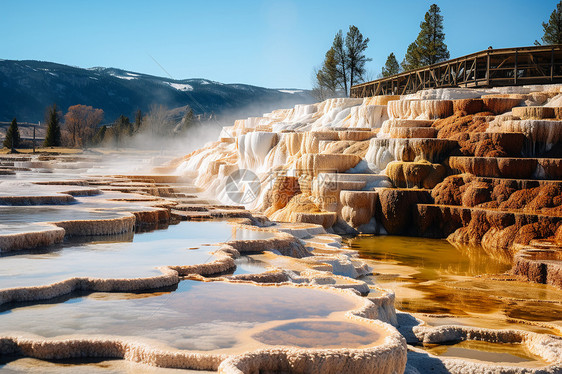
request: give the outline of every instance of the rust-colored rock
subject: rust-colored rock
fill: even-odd
[[[487,97],[484,97],[483,100],[484,105],[487,111],[491,112],[496,115],[502,114],[509,111],[514,107],[520,105],[522,99],[514,98]]]
[[[475,181],[467,185],[467,188],[465,188],[462,196],[461,203],[463,206],[472,207],[476,206],[485,202],[489,201],[491,197],[491,188],[487,183]]]
[[[484,104],[482,99],[462,99],[458,100],[453,100],[453,111],[456,113],[462,113],[465,115],[476,114],[484,111]]]
[[[389,177],[394,185],[401,188],[426,188],[430,189],[434,187],[443,180],[446,173],[446,168],[440,164],[433,164],[427,161],[411,162],[404,162],[396,161],[388,164],[385,170],[385,174]]]
[[[460,133],[453,136],[453,139],[457,140],[459,144],[461,153],[468,156],[472,155],[478,157],[517,157],[521,156],[522,151],[525,141],[525,137],[522,133],[484,132],[476,132],[474,133]]]
[[[493,114],[488,112],[483,112],[476,115],[465,115],[461,112],[446,118],[437,120],[432,125],[439,130],[437,138],[452,138],[455,134],[470,132],[485,132],[489,125],[487,116]]]
[[[453,169],[458,170],[464,173],[470,173],[478,176],[503,178],[526,179],[530,178],[534,175],[538,163],[537,159],[513,158],[470,157],[450,157],[449,162],[449,166]]]
[[[414,206],[419,203],[431,203],[431,195],[427,190],[411,189],[384,189],[378,189],[378,199],[376,216],[377,220],[381,222],[388,233],[393,235],[409,233],[413,229],[411,226]]]
[[[463,187],[468,179],[469,181],[471,177],[470,175],[453,175],[448,177],[434,187],[431,194],[436,204],[445,205],[461,205],[462,197],[464,191]]]
[[[389,133],[391,138],[435,138],[438,132],[437,129],[430,127],[404,127],[400,128],[392,128]]]

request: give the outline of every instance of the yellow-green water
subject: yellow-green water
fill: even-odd
[[[456,324],[466,324],[480,327],[497,328],[509,327],[527,329],[539,332],[558,332],[550,325],[558,325],[562,319],[562,291],[550,286],[516,281],[508,273],[512,265],[504,259],[492,257],[478,248],[458,249],[445,240],[390,236],[362,236],[346,240],[352,249],[357,250],[361,258],[368,260],[374,271],[366,280],[396,291],[396,309],[421,315],[431,325]]]

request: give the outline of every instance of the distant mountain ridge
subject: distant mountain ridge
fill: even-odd
[[[230,117],[243,117],[259,115],[277,108],[290,107],[299,103],[311,103],[315,101],[308,90],[290,89],[272,89],[242,84],[225,84],[205,79],[190,79],[176,80],[113,68],[96,67],[87,69],[49,62],[30,60],[0,60],[0,121],[8,121],[15,117],[20,121],[38,122],[43,120],[45,108],[55,102],[64,113],[70,105],[83,104],[103,109],[105,113],[104,123],[111,122],[121,114],[132,117],[137,109],[147,112],[152,104],[163,105],[170,109],[189,106],[195,114],[208,114],[213,113]]]

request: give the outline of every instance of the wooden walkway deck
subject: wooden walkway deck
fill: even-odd
[[[394,95],[415,93],[419,90],[430,88],[461,87],[481,87],[514,86],[532,84],[543,84],[562,83],[562,45],[554,45],[499,49],[489,49],[439,63],[380,79],[352,86],[350,97],[364,97],[380,95]]]

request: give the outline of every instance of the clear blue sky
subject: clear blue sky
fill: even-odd
[[[274,88],[310,88],[313,67],[320,64],[337,31],[354,23],[371,41],[366,55],[374,60],[367,65],[371,78],[375,79],[390,52],[394,52],[400,62],[408,45],[415,39],[425,13],[434,1],[438,4],[444,17],[444,32],[452,58],[484,49],[491,45],[495,48],[530,45],[542,36],[541,22],[546,21],[559,0],[455,0],[313,1],[299,0],[187,1],[121,0],[111,1],[3,0],[0,9],[0,59],[28,59],[43,60],[83,67],[113,67],[160,76],[167,76],[150,56],[159,62],[174,79],[205,78],[227,83],[245,83]]]

